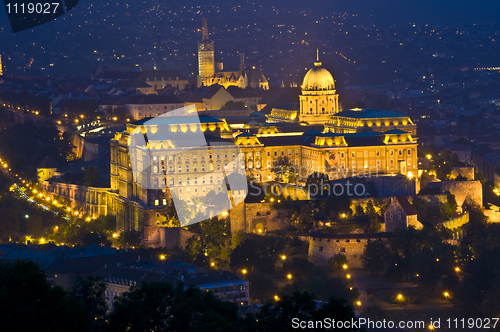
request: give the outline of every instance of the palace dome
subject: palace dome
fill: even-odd
[[[304,78],[302,86],[302,91],[312,91],[331,90],[335,90],[335,84],[334,79],[330,72],[323,67],[321,62],[318,61],[314,63],[314,67],[308,71]]]

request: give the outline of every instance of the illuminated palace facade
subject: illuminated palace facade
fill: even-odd
[[[259,182],[275,180],[275,166],[284,161],[296,167],[304,178],[309,174],[316,171],[327,173],[333,178],[342,178],[363,175],[370,171],[372,176],[402,174],[410,177],[418,171],[416,127],[408,116],[392,111],[368,109],[340,110],[333,76],[317,61],[304,78],[299,110],[273,109],[266,124],[258,126],[244,126],[235,132],[230,129],[225,120],[202,114],[198,115],[200,124],[178,123],[179,130],[201,131],[208,140],[226,141],[228,145],[220,145],[207,156],[193,147],[169,156],[164,146],[175,143],[151,139],[148,144],[153,160],[151,182],[158,183],[162,181],[161,162],[164,162],[165,172],[170,190],[174,192],[188,204],[195,205],[198,197],[205,197],[210,190],[216,195],[224,178],[222,170],[234,170],[236,153],[241,158],[247,174]],[[147,185],[133,177],[127,145],[130,133],[144,122],[129,124],[126,131],[117,134],[111,145],[111,188],[108,203],[108,214],[116,215],[119,230],[137,229],[142,231],[145,243],[153,246],[160,241],[160,230],[166,222],[164,214],[169,198],[169,192],[157,189],[146,189]],[[234,191],[234,195],[245,195],[243,191]],[[163,149],[154,149],[161,144]]]
[[[236,86],[243,89],[247,88],[262,89],[266,90],[269,89],[268,81],[260,69],[255,69],[255,66],[248,70],[245,66],[245,58],[244,54],[240,54],[240,64],[239,71],[222,71],[222,64],[216,65],[214,53],[214,42],[210,40],[209,35],[208,26],[206,18],[203,18],[202,39],[198,44],[198,62],[199,70],[197,79],[198,87],[203,86],[210,86],[216,84],[223,85],[226,89],[230,86]]]
[[[370,172],[372,176],[401,174],[410,177],[418,172],[416,126],[407,115],[385,110],[364,109],[340,110],[334,80],[331,74],[317,61],[314,66],[305,76],[301,95],[297,97],[299,108],[285,105],[272,110],[267,122],[262,125],[250,125],[248,118],[242,117],[241,125],[232,131],[224,119],[202,114],[192,124],[187,116],[170,123],[171,130],[201,134],[212,147],[210,151],[187,142],[176,142],[157,135],[144,124],[151,119],[144,119],[127,125],[127,130],[118,133],[110,143],[111,157],[111,188],[100,190],[98,194],[89,193],[86,204],[95,218],[104,212],[117,218],[117,228],[121,231],[137,230],[141,232],[144,243],[147,247],[165,247],[168,204],[173,193],[187,204],[203,210],[200,199],[215,196],[220,192],[226,174],[238,167],[244,167],[246,174],[259,182],[274,181],[276,165],[283,162],[296,167],[303,178],[315,171],[326,173],[332,178],[344,178],[362,175]],[[134,177],[129,148],[132,133],[139,127],[145,127],[144,132],[149,138],[138,160],[151,160],[151,171],[147,178]],[[232,195],[242,200],[246,192],[233,187]],[[158,185],[167,182],[168,188]],[[94,188],[86,188],[90,192]]]

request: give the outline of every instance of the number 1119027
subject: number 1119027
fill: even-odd
[[[26,14],[24,13],[33,14],[33,13],[40,14],[55,14],[57,10],[60,3],[22,3],[20,4],[16,3],[12,4],[8,3],[6,5],[8,14]]]

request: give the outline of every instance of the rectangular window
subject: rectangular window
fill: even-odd
[[[368,151],[364,151],[364,157],[368,157]]]
[[[158,206],[159,205],[159,201],[157,198],[155,201],[155,206]]]
[[[167,205],[167,200],[165,199],[163,199],[163,205]]]

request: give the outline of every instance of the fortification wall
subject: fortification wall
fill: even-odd
[[[327,265],[329,259],[333,258],[339,254],[344,254],[347,258],[349,267],[356,268],[362,268],[361,256],[367,243],[380,238],[375,237],[370,239],[339,239],[315,237],[309,237],[309,243],[308,260],[314,264],[322,266]],[[388,239],[381,236],[380,239]]]
[[[262,233],[279,230],[292,229],[293,227],[288,216],[288,210],[273,209],[273,203],[266,202],[264,203],[258,203],[240,204],[235,208],[230,210],[231,232],[233,234],[239,231],[258,233]]]
[[[159,227],[160,235],[160,241],[158,246],[163,248],[170,249],[178,248],[185,249],[188,243],[188,240],[194,236],[198,236],[199,234],[180,228],[171,228]]]
[[[449,192],[454,195],[459,208],[460,208],[465,204],[473,206],[478,206],[482,207],[483,204],[482,193],[483,195],[481,182],[477,180],[478,181],[452,181],[430,182],[426,185],[430,188],[438,188],[441,193]]]

